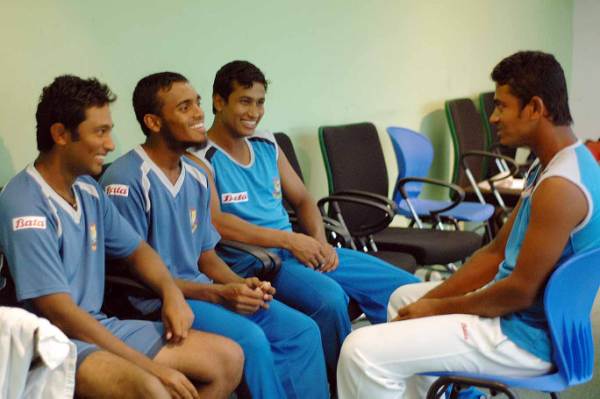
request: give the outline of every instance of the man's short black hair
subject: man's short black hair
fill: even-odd
[[[58,77],[49,85],[44,87],[38,103],[36,114],[36,129],[37,147],[40,152],[46,152],[52,149],[54,143],[49,128],[56,123],[62,123],[71,134],[75,141],[78,137],[77,126],[85,120],[85,111],[91,107],[101,107],[115,101],[116,97],[106,85],[101,83],[95,78],[84,79],[71,75],[63,75]]]
[[[509,85],[512,94],[519,98],[522,107],[529,103],[533,96],[537,96],[542,99],[549,113],[553,124],[557,126],[571,125],[572,121],[568,101],[567,87],[563,69],[553,55],[537,51],[520,51],[502,60],[494,69],[491,75],[492,79],[499,85]]]
[[[263,85],[266,92],[268,85],[268,83],[262,71],[253,64],[247,61],[236,60],[228,63],[221,67],[216,74],[213,85],[213,97],[216,93],[220,96],[227,102],[230,95],[233,91],[233,85],[235,81],[241,86],[245,88],[250,88],[255,83],[259,83]],[[212,110],[213,114],[216,114],[216,110],[213,104]]]
[[[143,121],[145,114],[161,115],[161,110],[163,105],[158,95],[159,91],[164,90],[168,91],[172,87],[173,83],[180,82],[188,82],[188,79],[179,73],[171,72],[161,72],[146,76],[139,81],[134,89],[132,101],[136,118],[140,125],[144,134],[148,136],[150,131]]]

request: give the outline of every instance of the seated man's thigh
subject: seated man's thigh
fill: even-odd
[[[136,365],[118,356],[106,351],[98,350],[88,355],[77,369],[75,392],[77,398],[86,398],[90,397],[97,398],[168,398],[169,394],[158,379]]]
[[[399,309],[412,303],[415,302],[435,287],[442,283],[442,281],[433,281],[431,282],[427,282],[405,285],[398,288],[393,292],[389,300],[388,307],[388,320],[395,318]]]
[[[283,261],[282,266],[279,272],[272,282],[277,291],[274,298],[314,318],[316,312],[327,314],[339,312],[347,317],[347,307],[349,299],[342,287],[325,273],[321,273],[307,267],[298,262],[295,258],[289,257]]]

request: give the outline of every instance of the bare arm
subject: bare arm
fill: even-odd
[[[125,259],[128,264],[130,264],[134,274],[138,277],[161,297],[163,302],[162,311],[162,320],[165,325],[166,335],[167,339],[177,343],[186,338],[189,330],[193,322],[194,317],[193,313],[185,301],[182,293],[178,288],[166,267],[159,256],[147,243],[143,241],[130,256]]]
[[[278,167],[281,179],[282,187],[285,198],[294,209],[298,218],[299,223],[303,229],[308,235],[321,242],[326,242],[325,233],[321,215],[314,200],[308,191],[300,178],[296,173],[283,152],[278,148],[279,153],[278,160]]]
[[[302,263],[313,268],[325,263],[325,257],[321,254],[322,244],[314,238],[303,234],[267,228],[252,224],[230,213],[222,212],[213,176],[208,167],[199,159],[188,153],[190,158],[200,165],[209,175],[209,185],[211,192],[211,198],[210,202],[212,222],[223,238],[264,247],[282,248],[291,251]],[[289,198],[287,192],[293,189],[286,180],[289,176],[286,171],[288,167],[301,187],[306,191],[302,183],[293,170],[284,155],[280,152],[278,167],[282,173],[282,164],[284,157],[287,168],[283,165],[283,174],[281,176],[282,186],[287,198],[293,204],[299,202],[294,198]],[[314,205],[314,210],[318,213],[318,209]],[[321,236],[324,240],[324,232]]]
[[[478,289],[484,286],[492,280],[497,273],[501,262],[504,258],[504,253],[507,241],[515,219],[522,202],[520,200],[517,205],[494,239],[490,243],[476,251],[459,270],[452,275],[441,284],[427,293],[423,298],[443,298],[462,295]]]
[[[213,249],[202,253],[198,262],[200,271],[215,281],[215,284],[206,284],[180,279],[175,280],[177,285],[186,297],[223,305],[239,313],[246,314],[252,314],[260,308],[268,308],[268,301],[272,300],[275,290],[268,282],[264,282],[255,277],[243,279],[233,272],[218,256]]]
[[[152,374],[158,377],[165,386],[173,392],[177,392],[182,397],[198,397],[197,392],[192,384],[184,375],[177,371],[161,365],[153,361],[141,353],[128,346],[109,331],[99,322],[75,304],[68,293],[57,293],[43,296],[33,299],[33,304],[42,314],[71,338],[92,343],[105,350],[132,362]]]
[[[570,182],[559,177],[552,177],[542,182],[533,194],[529,225],[513,272],[507,277],[486,288],[470,294],[438,299],[424,298],[400,310],[398,320],[442,314],[461,313],[495,317],[525,309],[532,305],[543,289],[547,280],[554,269],[574,228],[583,220],[588,210],[587,201],[582,191]]]

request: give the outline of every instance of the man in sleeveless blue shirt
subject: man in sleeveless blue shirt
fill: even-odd
[[[15,283],[17,298],[24,306],[54,323],[75,342],[78,354],[75,387],[76,397],[171,398],[227,397],[241,379],[243,356],[241,350],[233,341],[216,335],[189,330],[193,320],[193,314],[160,258],[141,238],[122,217],[94,180],[86,174],[100,174],[105,156],[114,149],[111,133],[113,126],[109,105],[115,98],[108,88],[94,79],[84,80],[74,76],[60,76],[42,91],[36,114],[38,149],[40,153],[36,161],[12,179],[0,194],[0,249],[5,254]],[[163,323],[109,318],[101,312],[104,290],[104,268],[105,256],[124,259],[148,286],[159,294],[164,303],[162,314]]]
[[[320,327],[330,383],[334,388],[336,367],[342,342],[352,329],[347,310],[348,296],[356,301],[372,323],[386,321],[386,306],[392,292],[400,285],[417,282],[417,278],[376,258],[357,251],[334,248],[327,242],[321,217],[314,201],[270,133],[258,133],[256,129],[263,115],[267,82],[262,72],[254,65],[245,61],[234,61],[224,66],[217,72],[213,87],[213,109],[215,119],[208,133],[209,143],[205,149],[194,152],[210,175],[212,217],[218,231],[223,237],[266,247],[276,251],[282,259],[282,268],[272,282],[277,289],[276,298],[312,317]],[[246,258],[221,254],[239,275],[253,276],[253,264]],[[306,234],[292,232],[290,221],[282,202],[283,196],[296,211],[299,222]]]
[[[389,324],[361,329],[350,335],[343,346],[338,370],[340,398],[374,398],[423,397],[431,379],[414,375],[421,372],[449,370],[518,376],[532,376],[547,373],[552,367],[552,351],[542,300],[546,282],[557,265],[575,255],[599,247],[600,241],[600,169],[590,153],[572,132],[565,77],[560,65],[551,54],[527,51],[517,53],[501,61],[491,73],[496,84],[495,107],[489,121],[498,126],[500,142],[510,147],[528,146],[538,158],[528,173],[526,186],[516,207],[494,240],[471,257],[459,271],[443,283],[424,283],[398,289],[392,296],[389,306]]]
[[[327,396],[325,366],[318,327],[311,318],[271,298],[275,291],[270,284],[255,277],[242,278],[235,274],[216,254],[214,249],[220,238],[211,222],[210,199],[207,177],[198,165],[183,156],[189,146],[204,146],[207,141],[204,126],[204,114],[200,104],[200,96],[184,76],[170,71],[148,75],[137,83],[133,96],[134,111],[146,138],[144,143],[115,161],[104,174],[101,180],[106,192],[121,213],[141,236],[159,253],[187,299],[195,315],[192,328],[227,336],[241,345],[245,355],[244,378],[248,392],[241,392],[245,397],[248,393],[255,398],[322,398]],[[148,313],[159,306],[159,300],[149,301],[136,301],[135,306]]]

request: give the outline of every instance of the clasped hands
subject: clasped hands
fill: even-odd
[[[272,300],[276,290],[268,281],[263,281],[254,276],[243,280],[243,282],[235,283],[229,283],[222,285],[221,292],[221,303],[236,312],[242,314],[253,314],[261,308],[266,309],[270,306],[268,302]]]
[[[292,233],[293,235],[288,248],[295,258],[300,262],[306,266],[320,272],[329,272],[333,271],[337,268],[339,261],[337,253],[333,247],[329,243],[320,241],[308,235],[299,233]]]

